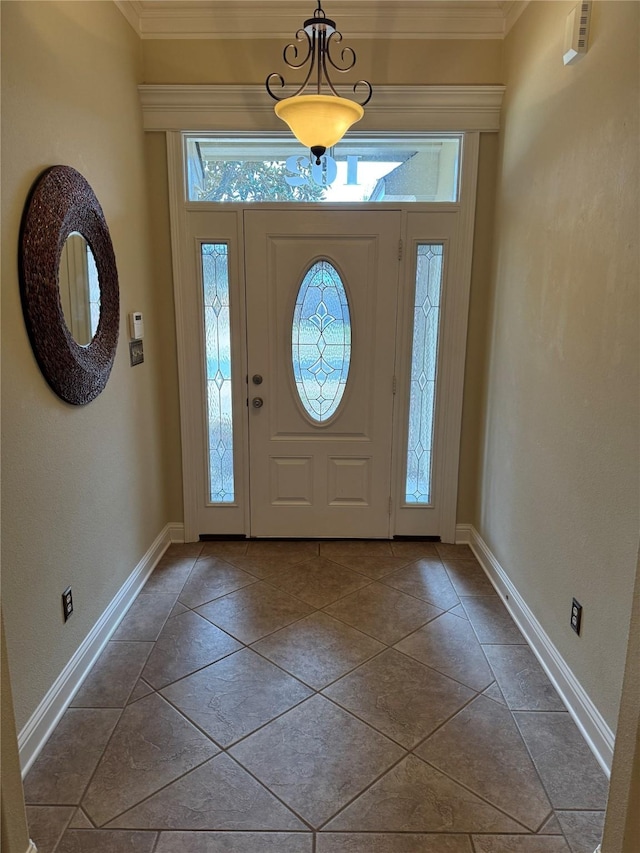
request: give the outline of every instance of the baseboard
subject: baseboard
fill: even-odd
[[[184,543],[184,524],[175,522],[176,523],[170,523],[167,527],[169,534],[169,538],[171,543]]]
[[[167,524],[159,534],[67,664],[44,697],[19,734],[18,743],[23,778],[28,771],[106,644],[131,605],[142,587],[171,542],[183,541],[183,524]]]
[[[34,842],[30,839],[29,844],[25,852],[26,853],[38,853],[37,847],[36,846]]]
[[[489,579],[500,595],[505,605],[559,694],[595,757],[606,774],[610,776],[615,736],[600,713],[507,574],[473,525],[461,524],[456,526],[456,542],[470,545]]]

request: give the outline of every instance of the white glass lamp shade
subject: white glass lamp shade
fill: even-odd
[[[307,148],[321,147],[328,149],[336,144],[353,124],[363,118],[364,110],[361,105],[351,100],[331,95],[299,95],[279,101],[275,107],[275,114],[288,124],[295,137]]]

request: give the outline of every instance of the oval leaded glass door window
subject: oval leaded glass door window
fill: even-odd
[[[305,275],[298,292],[294,311],[292,329],[292,364],[296,388],[302,405],[311,419],[318,423],[324,423],[337,411],[344,393],[349,372],[351,352],[351,320],[346,290],[337,269],[327,259],[314,262]]]

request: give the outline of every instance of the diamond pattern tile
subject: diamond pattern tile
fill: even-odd
[[[267,831],[302,830],[306,828],[299,819],[263,786],[226,754],[221,754],[194,770],[124,814],[111,823],[113,827],[206,830],[240,830]]]
[[[395,646],[398,650],[415,658],[425,664],[477,691],[481,691],[492,683],[494,679],[481,647],[469,623],[453,615],[446,613],[417,630]]]
[[[180,602],[190,608],[194,608],[256,581],[255,577],[218,557],[211,556],[198,560],[182,590],[179,595]]]
[[[310,614],[314,609],[300,600],[269,584],[260,582],[243,588],[198,608],[197,612],[228,633],[242,642],[248,644]]]
[[[314,826],[320,826],[404,754],[398,746],[324,698],[316,696],[290,711],[231,749],[231,754],[307,822]]]
[[[540,836],[517,836],[505,834],[506,835],[497,835],[473,836],[473,841],[476,853],[571,853],[564,838],[551,836],[544,837]]]
[[[320,832],[317,839],[316,853],[473,853],[470,836],[453,834],[442,835],[415,833],[344,833]]]
[[[407,749],[411,749],[457,711],[475,695],[473,691],[393,649],[389,649],[361,666],[323,691],[324,694]]]
[[[111,637],[112,641],[155,641],[166,621],[176,602],[176,593],[147,593],[143,591],[132,604],[119,626]]]
[[[257,642],[253,648],[285,670],[316,690],[321,689],[385,648],[380,642],[321,612],[317,612]]]
[[[384,577],[382,582],[389,586],[421,599],[443,610],[447,610],[454,607],[460,603],[459,598],[443,565],[437,557],[425,558],[415,561],[406,567]]]
[[[144,587],[145,593],[173,593],[177,594],[181,591],[193,568],[197,558],[196,554],[182,556],[174,555],[165,556],[159,561]]]
[[[63,833],[69,824],[75,810],[73,806],[27,806],[26,810],[30,836],[37,846],[39,853],[53,853]]]
[[[467,596],[461,597],[461,601],[480,643],[485,644],[525,644],[525,640],[498,596],[494,595],[482,595],[478,596]]]
[[[72,700],[71,707],[93,707],[97,708],[124,707],[138,682],[138,678],[153,647],[153,642],[110,642],[97,660],[88,676]]]
[[[313,853],[313,836],[311,832],[303,833],[261,832],[162,832],[155,853]]]
[[[315,557],[310,560],[285,568],[268,576],[271,583],[316,608],[321,608],[349,594],[357,589],[370,583],[369,579],[362,575],[323,557]]]
[[[142,673],[142,678],[153,687],[158,689],[213,662],[241,648],[241,644],[199,615],[190,610],[169,620],[159,637]]]
[[[332,831],[377,832],[452,832],[457,833],[484,832],[519,832],[524,828],[509,817],[417,757],[409,755],[373,785],[325,827]]]
[[[120,719],[82,800],[83,810],[97,826],[101,826],[145,797],[150,795],[189,770],[216,754],[219,750],[212,742],[157,694],[152,694],[127,707]]]
[[[567,712],[514,712],[514,717],[555,809],[591,811],[605,809],[607,793],[607,779],[580,734],[575,723]],[[571,770],[577,766],[582,769],[579,777]]]
[[[345,597],[325,608],[325,612],[390,646],[443,612],[429,604],[377,583],[373,583]]]
[[[346,554],[334,556],[332,559],[337,563],[348,568],[365,575],[370,578],[378,580],[383,577],[407,565],[410,561],[409,559],[402,557],[383,555],[378,556],[372,555],[351,555]]]
[[[507,708],[499,706],[484,696],[479,696],[417,748],[415,753],[429,763],[501,809],[534,833],[551,812],[551,806],[511,714]]]
[[[483,647],[490,665],[496,676],[497,685],[504,699],[511,710],[535,711],[560,711],[565,710],[562,701],[529,647],[524,645],[487,645]]]
[[[56,853],[152,853],[157,839],[157,832],[135,832],[100,830],[69,829],[64,835],[59,845],[56,849]]]
[[[115,709],[68,709],[64,715],[25,778],[24,787],[26,804],[65,805],[77,805],[96,767],[118,721],[121,712]]]
[[[169,686],[162,691],[162,695],[220,745],[226,747],[255,730],[311,695],[313,691],[248,648],[244,649]]]
[[[470,548],[418,540],[217,540],[169,547],[24,779],[31,833],[42,853],[592,853],[601,839],[607,780]]]
[[[497,595],[496,591],[477,561],[465,560],[453,560],[443,559],[446,571],[458,595],[463,596]]]
[[[392,556],[391,544],[387,541],[379,540],[336,540],[334,541],[325,541],[320,543],[320,555],[331,559],[349,556]]]
[[[572,853],[593,853],[602,839],[605,814],[605,811],[556,811],[557,820],[560,827],[560,831],[564,833]]]

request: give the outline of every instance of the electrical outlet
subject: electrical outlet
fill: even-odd
[[[68,587],[62,594],[62,602],[64,619],[65,623],[69,618],[73,612],[73,603],[71,587]]]
[[[576,634],[580,635],[582,612],[582,605],[573,597],[572,603],[570,623],[572,628]]]

